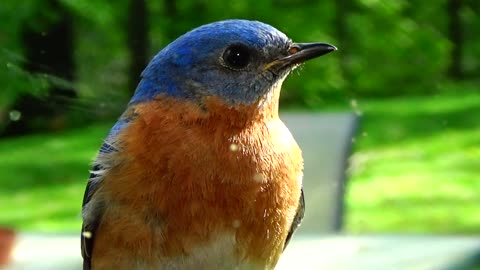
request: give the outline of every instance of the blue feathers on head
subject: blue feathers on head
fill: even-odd
[[[151,100],[160,94],[192,100],[197,100],[206,95],[214,95],[220,97],[230,104],[249,104],[256,101],[265,93],[272,82],[260,81],[257,66],[240,71],[227,70],[221,63],[220,58],[227,47],[232,44],[242,44],[251,49],[259,65],[270,59],[281,50],[287,48],[290,42],[286,35],[269,25],[257,21],[237,20],[226,20],[205,25],[192,30],[181,36],[158,53],[152,60],[142,74],[142,78],[130,103],[144,102]]]

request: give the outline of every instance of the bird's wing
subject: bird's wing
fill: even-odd
[[[303,187],[302,187],[301,191],[301,195],[299,201],[296,214],[293,221],[288,234],[284,245],[284,249],[286,248],[293,234],[300,225],[304,217],[305,207],[305,205]]]
[[[132,119],[131,117],[120,119],[113,127],[101,147],[94,163],[91,172],[84,195],[82,206],[82,214],[83,220],[81,238],[81,249],[83,260],[83,270],[91,270],[91,265],[92,253],[95,240],[95,235],[97,228],[100,223],[104,210],[104,201],[99,196],[95,196],[95,193],[101,188],[104,176],[115,164],[113,163],[114,157],[119,151],[120,143],[115,140],[122,129],[123,130]]]
[[[95,165],[90,175],[84,195],[82,206],[82,210],[84,218],[84,221],[82,225],[81,242],[81,249],[83,260],[83,270],[90,270],[92,252],[95,235],[96,228],[97,228],[102,215],[102,211],[101,206],[95,206],[95,208],[99,210],[93,214],[86,210],[88,204],[90,208],[91,204],[90,203],[94,193],[96,192],[101,184],[101,182],[97,181],[99,176],[94,172],[98,169],[98,165]],[[88,220],[86,217],[88,214]]]
[[[104,175],[112,166],[108,159],[118,151],[110,142],[109,144],[108,137],[101,147],[97,158],[93,165],[84,195],[82,206],[82,212],[83,220],[81,238],[81,246],[82,256],[84,260],[83,267],[84,270],[90,270],[91,259],[95,237],[96,230],[101,220],[104,209],[104,203],[102,199],[97,196],[95,198],[95,193],[101,188]]]

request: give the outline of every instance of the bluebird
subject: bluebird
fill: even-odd
[[[83,200],[83,222],[81,240],[84,269],[273,269],[304,215],[304,202],[302,186],[303,162],[301,151],[287,128],[278,117],[279,98],[282,82],[291,71],[305,61],[337,50],[334,46],[324,43],[294,43],[283,33],[271,26],[257,21],[227,20],[201,26],[181,36],[158,53],[144,70],[137,88],[127,107],[104,141],[94,162]]]

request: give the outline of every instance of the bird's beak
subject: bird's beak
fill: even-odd
[[[282,69],[286,67],[290,67],[304,62],[311,59],[327,54],[338,49],[334,46],[326,43],[293,43],[288,50],[288,56],[275,60],[264,67],[264,70],[269,69],[273,67],[278,70]]]

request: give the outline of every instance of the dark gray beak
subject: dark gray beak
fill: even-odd
[[[290,55],[282,59],[287,62],[291,65],[301,63],[314,58],[324,55],[337,50],[335,46],[325,43],[295,43],[288,49]]]
[[[292,67],[298,64],[302,63],[306,61],[329,53],[338,49],[334,46],[326,43],[293,43],[290,47],[287,52],[288,56],[278,59],[264,66],[264,70],[272,68],[278,71],[288,67]]]

